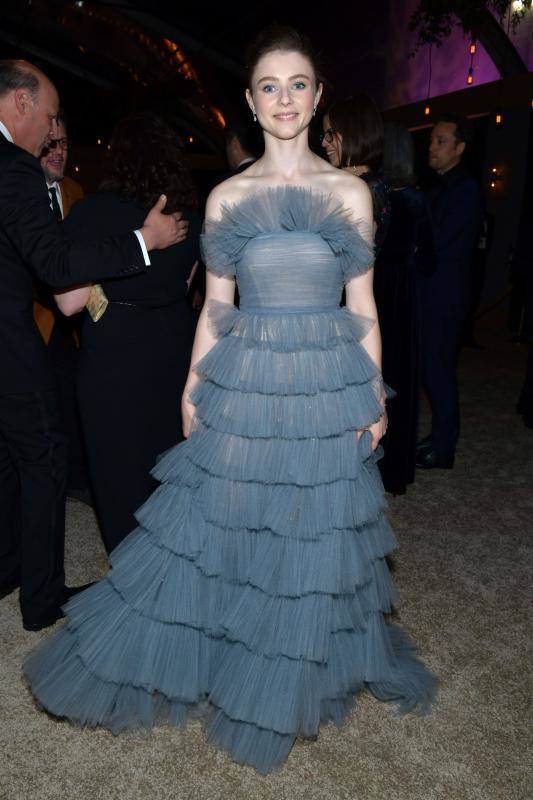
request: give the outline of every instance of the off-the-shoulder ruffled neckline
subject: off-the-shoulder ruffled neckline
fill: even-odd
[[[205,219],[203,235],[200,240],[205,263],[214,271],[220,274],[235,274],[235,265],[239,260],[248,242],[260,235],[302,231],[321,236],[339,258],[345,275],[369,268],[372,262],[372,244],[365,239],[366,222],[362,220],[356,220],[340,198],[332,192],[324,192],[312,186],[299,186],[291,184],[263,187],[242,197],[234,203],[221,203],[219,219]]]
[[[330,203],[335,206],[330,209],[330,213],[337,212],[344,214],[347,219],[351,216],[351,211],[345,206],[342,198],[338,195],[331,191],[321,190],[311,186],[292,184],[282,184],[274,186],[267,186],[248,193],[239,199],[233,202],[222,200],[220,206],[222,212],[219,218],[205,217],[205,224],[214,225],[223,221],[225,215],[237,211],[242,205],[251,200],[258,200],[269,195],[273,195],[277,193],[281,190],[286,193],[290,190],[294,191],[298,194],[316,198],[324,203]],[[355,220],[350,220],[353,224],[357,224]]]

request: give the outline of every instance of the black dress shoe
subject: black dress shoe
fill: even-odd
[[[441,455],[437,454],[433,449],[424,449],[419,451],[416,458],[416,467],[423,469],[432,469],[436,468],[443,469],[453,469],[455,454]]]
[[[64,617],[64,615],[61,609],[57,607],[56,611],[47,616],[37,620],[31,620],[23,619],[23,628],[28,631],[35,632],[54,625],[57,620]]]
[[[32,632],[39,631],[52,625],[65,616],[59,605],[54,611],[41,618],[34,620],[23,619],[23,625],[24,629]],[[92,582],[84,585],[71,587],[65,586],[62,593],[62,597],[60,605],[64,604],[74,596],[95,584]]]
[[[417,454],[421,451],[423,450],[430,449],[431,447],[431,435],[428,435],[419,441],[416,445],[416,446],[415,450]]]

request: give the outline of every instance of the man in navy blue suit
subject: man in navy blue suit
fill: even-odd
[[[461,159],[472,137],[468,122],[460,117],[448,115],[441,117],[432,130],[429,152],[429,165],[439,174],[439,181],[429,194],[429,200],[433,224],[436,253],[436,271],[425,280],[422,290],[422,306],[423,328],[422,351],[423,382],[430,398],[432,413],[431,433],[417,446],[417,466],[424,469],[441,468],[452,468],[460,429],[459,400],[456,370],[461,334],[468,311],[472,281],[471,276],[473,252],[481,221],[481,200],[478,185],[474,179],[461,165]]]

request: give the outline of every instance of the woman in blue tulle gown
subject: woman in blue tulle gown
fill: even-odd
[[[65,605],[67,623],[32,652],[24,664],[27,681],[42,708],[85,725],[104,725],[114,732],[158,723],[183,724],[189,711],[206,710],[208,740],[226,749],[234,759],[266,772],[282,765],[297,737],[316,737],[321,720],[343,721],[360,690],[369,689],[377,698],[395,700],[402,710],[429,706],[435,680],[413,656],[406,635],[383,619],[395,601],[385,557],[395,543],[384,513],[383,491],[374,451],[386,428],[385,395],[380,373],[380,339],[372,290],[372,201],[366,185],[314,155],[307,146],[308,127],[322,92],[308,40],[290,29],[271,28],[260,35],[249,53],[250,77],[247,101],[265,136],[265,154],[247,170],[216,187],[208,201],[203,251],[208,270],[206,306],[199,321],[183,406],[186,441],[163,454],[153,472],[161,484],[137,513],[138,527],[111,553],[109,575]],[[233,306],[236,280],[240,295],[240,310]],[[345,286],[347,307],[338,307]]]

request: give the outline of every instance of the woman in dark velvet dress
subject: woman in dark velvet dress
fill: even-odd
[[[360,93],[336,103],[330,107],[323,119],[322,145],[331,164],[344,169],[363,179],[369,187],[372,195],[375,230],[374,234],[375,255],[379,253],[387,232],[390,213],[389,190],[382,176],[383,142],[383,122],[379,110],[370,96]]]
[[[182,439],[180,404],[189,364],[196,319],[186,298],[191,273],[199,256],[200,220],[195,210],[196,192],[174,134],[163,122],[138,114],[119,123],[112,138],[110,176],[99,195],[90,196],[76,204],[64,224],[67,235],[80,239],[118,234],[140,227],[152,200],[163,191],[167,194],[167,211],[180,210],[189,222],[188,236],[184,242],[162,251],[150,253],[151,265],[145,274],[102,282],[101,287],[110,303],[97,323],[85,312],[78,380],[78,397],[96,508],[106,549],[109,553],[136,525],[133,513],[158,485],[149,473],[159,455]],[[64,313],[74,313],[87,303],[91,287],[81,287],[55,297]]]
[[[383,376],[385,381],[396,390],[396,396],[388,402],[389,422],[388,432],[382,442],[385,453],[379,464],[386,491],[396,494],[405,493],[407,485],[414,481],[420,386],[418,288],[425,275],[431,274],[435,267],[434,244],[428,209],[424,194],[414,187],[414,148],[411,134],[399,125],[388,125],[385,132],[383,177],[390,188],[390,217],[387,235],[375,262],[374,279],[374,291],[382,337]]]

